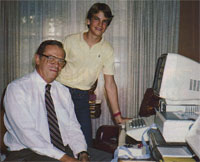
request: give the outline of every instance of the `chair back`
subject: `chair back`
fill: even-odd
[[[146,92],[145,93],[141,104],[139,113],[140,117],[147,117],[155,114],[156,113],[155,111],[155,107],[158,111],[160,100],[161,98],[155,94],[154,90],[152,89],[154,88],[147,88]]]
[[[6,128],[4,124],[4,119],[3,121],[5,111],[3,103],[3,99],[5,94],[5,89],[1,98],[0,113],[1,113],[0,124],[1,128],[0,126],[0,149],[1,153],[6,154],[7,150],[7,148],[4,143],[3,139],[4,135],[6,132]]]

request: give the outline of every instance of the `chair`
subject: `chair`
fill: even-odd
[[[161,98],[155,94],[153,88],[147,88],[146,90],[141,104],[139,113],[140,117],[147,117],[155,114],[156,113],[154,108],[158,109],[160,100]]]
[[[0,148],[1,154],[2,154],[6,155],[7,151],[7,147],[5,145],[3,141],[4,134],[6,133],[6,129],[4,124],[4,120],[3,119],[5,111],[4,108],[3,103],[3,99],[5,94],[5,90],[4,90],[1,100],[0,113],[1,111],[0,127],[1,125],[0,130],[1,130],[0,133]]]
[[[118,145],[118,140],[120,128],[119,126],[109,125],[104,125],[100,126],[97,130],[96,134],[96,138],[95,138],[93,147],[97,149],[105,151],[110,153],[114,153],[114,152]]]

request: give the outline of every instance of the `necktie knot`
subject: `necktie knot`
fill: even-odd
[[[49,85],[48,83],[45,88],[46,88],[46,91],[50,91],[51,87],[50,83]]]

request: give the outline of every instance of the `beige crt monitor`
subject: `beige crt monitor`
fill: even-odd
[[[155,74],[154,79],[153,88],[155,92],[160,96],[158,97],[164,98],[166,102],[166,104],[173,105],[200,105],[200,63],[179,54],[171,53],[166,53],[168,54],[163,54],[158,60]]]

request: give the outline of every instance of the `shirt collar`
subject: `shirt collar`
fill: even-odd
[[[39,86],[45,87],[47,83],[48,85],[49,84],[53,86],[55,83],[55,81],[54,81],[50,83],[48,83],[43,79],[37,71],[35,68],[34,73],[34,78],[33,78],[37,83]]]
[[[82,31],[80,37],[82,38],[80,38],[82,43],[85,42],[83,43],[88,43],[84,40],[83,36],[85,32],[88,32],[88,28],[87,30]],[[102,37],[101,41],[96,44],[102,44],[104,41],[104,35],[102,35]]]

